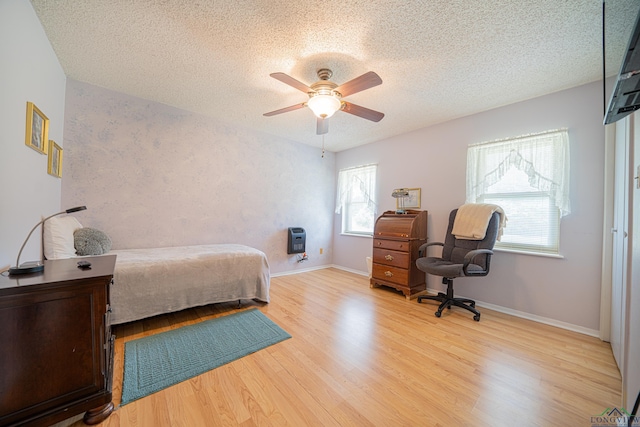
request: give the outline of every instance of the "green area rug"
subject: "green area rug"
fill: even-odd
[[[121,405],[123,405],[198,375],[291,337],[290,335],[256,309],[251,309],[135,340],[125,343],[124,378]]]

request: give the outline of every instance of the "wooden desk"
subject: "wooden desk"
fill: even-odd
[[[372,277],[370,281],[370,287],[381,285],[391,287],[403,292],[406,298],[410,299],[420,293],[426,292],[426,275],[417,268],[415,262],[418,257],[418,248],[427,241],[427,211],[408,210],[406,214],[397,214],[393,211],[387,211],[377,219],[374,229]]]
[[[113,410],[112,397],[113,343],[109,315],[109,288],[113,277],[116,255],[81,258],[92,263],[92,268],[84,270],[77,267],[78,259],[69,259],[45,261],[45,270],[39,273],[12,276],[0,275],[0,426],[47,426],[86,411],[84,421],[88,424],[96,424],[107,418]]]

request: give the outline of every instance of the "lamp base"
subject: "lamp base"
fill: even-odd
[[[26,262],[20,265],[21,266],[11,267],[8,271],[10,275],[16,275],[34,273],[40,272],[44,270],[44,263],[40,261],[32,261],[30,262]]]

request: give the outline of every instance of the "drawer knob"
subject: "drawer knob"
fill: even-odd
[[[386,254],[385,259],[389,261],[393,261],[394,257],[391,255],[387,255]]]
[[[393,275],[394,274],[390,271],[385,271],[385,273],[384,273],[386,277],[392,277]]]

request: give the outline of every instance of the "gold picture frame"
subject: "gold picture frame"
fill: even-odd
[[[60,178],[62,177],[62,169],[63,149],[57,144],[53,140],[49,140],[48,161],[48,173],[53,176]]]
[[[47,154],[49,120],[44,113],[31,102],[27,102],[26,121],[26,133],[25,144],[41,154]]]
[[[421,188],[406,188],[409,195],[404,197],[402,201],[402,207],[400,202],[400,198],[396,198],[396,209],[420,209],[421,205]]]

